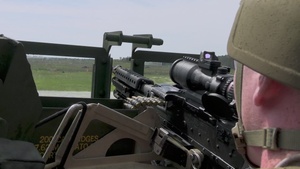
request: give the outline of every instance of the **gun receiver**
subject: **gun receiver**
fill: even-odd
[[[151,80],[132,71],[118,66],[115,67],[113,72],[115,75],[112,80],[113,84],[116,88],[114,91],[114,96],[119,99],[123,99],[125,107],[133,109],[145,109],[149,106],[155,107],[160,118],[162,126],[166,129],[175,133],[181,138],[189,143],[204,154],[204,159],[200,168],[241,168],[246,167],[243,157],[236,150],[233,137],[231,134],[231,130],[237,120],[235,105],[233,94],[233,77],[230,73],[230,69],[222,66],[213,52],[202,52],[199,59],[184,57],[174,62],[170,71],[170,77],[176,85],[162,85],[156,84]]]

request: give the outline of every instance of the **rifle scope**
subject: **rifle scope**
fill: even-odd
[[[170,77],[172,81],[181,87],[190,89],[194,91],[197,90],[203,90],[207,91],[211,93],[215,93],[219,94],[223,96],[230,102],[234,99],[233,88],[233,75],[229,74],[230,68],[225,66],[221,66],[221,62],[218,59],[214,52],[209,52],[205,51],[200,54],[200,59],[197,59],[189,57],[184,57],[175,61],[172,66],[170,70]]]

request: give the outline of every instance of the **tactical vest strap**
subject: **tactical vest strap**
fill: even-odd
[[[272,150],[280,149],[291,150],[300,150],[300,130],[283,129],[273,128],[268,128],[266,129],[257,130],[249,131],[245,131],[243,132],[243,136],[245,140],[247,146],[251,146],[260,147]]]

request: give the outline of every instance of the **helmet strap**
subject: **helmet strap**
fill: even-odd
[[[300,150],[300,143],[299,145],[300,139],[300,130],[287,129],[271,128],[268,128],[264,129],[247,131],[243,131],[242,135],[244,139],[247,146],[251,146],[260,147],[265,149],[274,150],[284,149],[285,150]]]
[[[235,88],[234,93],[235,91],[236,107],[238,115],[238,121],[236,125],[232,130],[232,134],[233,133],[236,140],[236,145],[241,154],[245,154],[245,149],[246,145],[243,142],[242,133],[243,135],[244,128],[242,123],[241,108],[242,89],[243,70],[243,65],[240,63],[236,61],[235,62],[235,80],[234,78],[235,83],[234,88]],[[240,148],[242,149],[239,149]]]

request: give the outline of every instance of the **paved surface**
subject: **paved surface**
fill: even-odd
[[[75,91],[38,91],[39,95],[42,96],[47,96],[62,97],[73,97],[88,98],[91,96],[91,92],[87,92],[81,91],[83,92],[79,91],[81,92]]]
[[[41,90],[43,91],[38,91],[38,92],[40,96],[44,96],[61,97],[71,97],[86,98],[90,98],[91,96],[91,92],[81,91],[47,91]],[[111,98],[113,98],[113,94],[112,93],[110,94]]]

